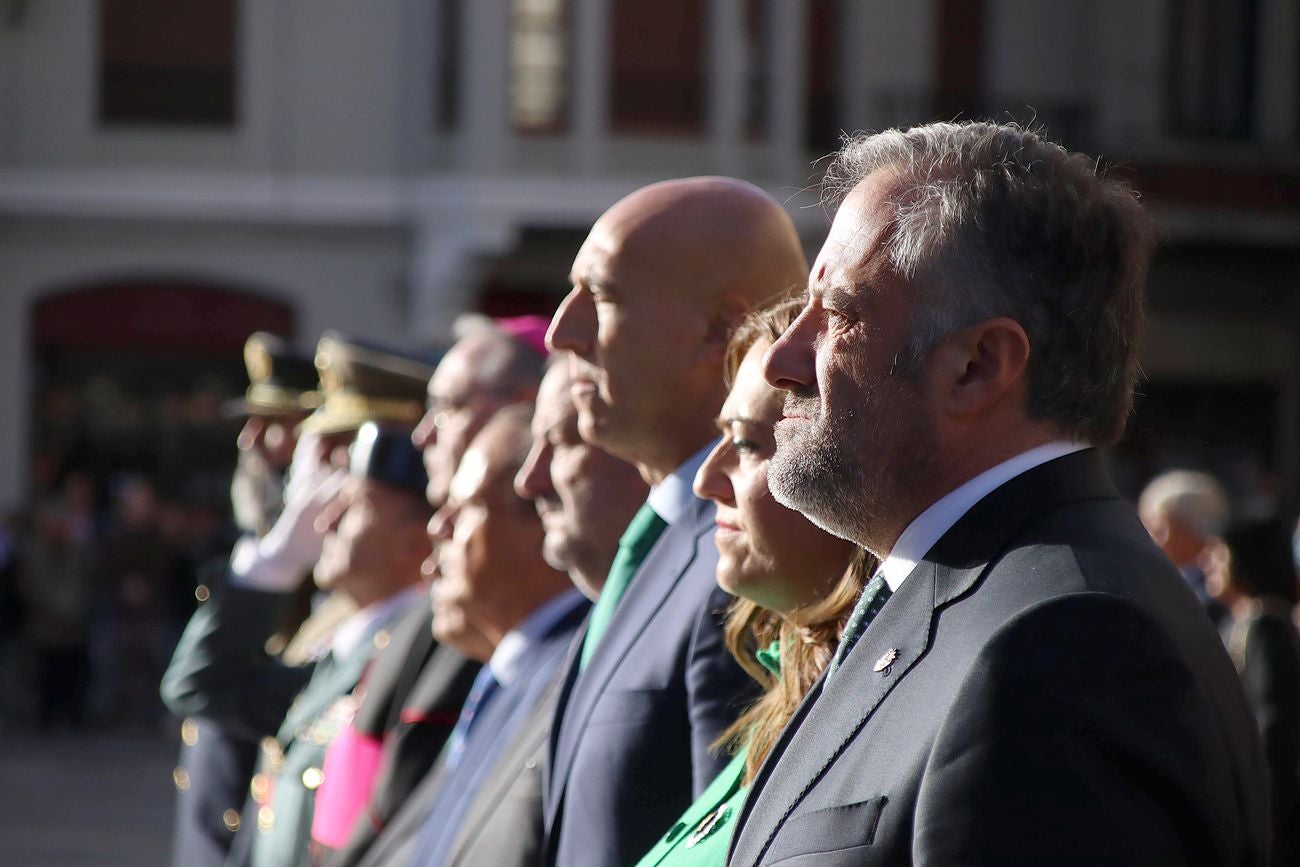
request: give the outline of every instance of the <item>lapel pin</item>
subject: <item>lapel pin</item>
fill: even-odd
[[[890,648],[874,664],[873,671],[878,672],[882,672],[887,676],[893,663],[897,660],[899,654],[897,649]]]

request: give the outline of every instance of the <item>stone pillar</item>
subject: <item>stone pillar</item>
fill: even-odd
[[[574,168],[580,173],[600,174],[604,166],[606,141],[608,137],[608,106],[610,87],[610,0],[573,0],[572,6],[570,57],[572,61],[571,125],[572,131]]]
[[[1300,15],[1300,8],[1294,0],[1260,0],[1257,35],[1258,47],[1256,77],[1256,132],[1263,143],[1281,149],[1294,149],[1300,140]]]
[[[436,83],[433,78],[437,24],[432,4],[420,0],[404,0],[399,17],[401,25],[397,38],[399,57],[398,68],[399,82],[398,117],[396,121],[397,153],[396,163],[400,172],[409,173],[427,170],[430,164],[435,123],[433,115]]]
[[[769,118],[775,175],[799,184],[808,178],[808,161],[804,145],[808,69],[807,56],[807,12],[805,3],[778,0],[769,5],[769,19],[771,30],[771,75],[769,91]]]
[[[509,84],[510,0],[463,0],[461,106],[462,125],[459,162],[475,173],[496,174],[508,165],[513,137],[508,114]]]
[[[714,168],[718,173],[736,176],[745,175],[740,146],[743,135],[744,114],[748,76],[744,9],[741,0],[709,0],[707,7],[707,43],[708,72],[707,126]]]
[[[1164,79],[1167,49],[1168,8],[1164,0],[1134,4],[1126,0],[1098,0],[1093,17],[1096,22],[1123,22],[1123,26],[1100,26],[1095,29],[1095,51],[1091,57],[1093,130],[1098,150],[1139,148],[1164,140]]]

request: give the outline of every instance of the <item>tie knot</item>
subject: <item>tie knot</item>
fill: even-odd
[[[618,545],[629,550],[639,561],[657,539],[667,525],[663,518],[647,502],[637,512],[621,537]]]

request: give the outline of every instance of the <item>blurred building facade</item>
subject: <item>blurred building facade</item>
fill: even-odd
[[[1144,397],[1116,467],[1128,490],[1165,464],[1199,464],[1226,476],[1253,508],[1295,503],[1300,481],[1300,100],[1300,12],[1293,0],[463,0],[190,0],[0,0],[0,407],[0,506],[20,502],[29,490],[50,391],[84,388],[104,369],[121,390],[163,368],[180,377],[218,370],[238,387],[238,344],[256,327],[292,335],[305,345],[328,327],[409,347],[445,345],[454,315],[469,308],[498,313],[551,310],[565,290],[568,265],[590,222],[615,199],[647,181],[706,172],[746,177],[786,201],[811,251],[819,245],[829,217],[815,202],[816,159],[834,150],[840,133],[960,116],[1036,122],[1064,144],[1121,164],[1161,221],[1164,244],[1153,275]]]

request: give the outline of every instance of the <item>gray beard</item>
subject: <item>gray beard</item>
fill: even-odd
[[[893,534],[901,529],[899,516],[908,514],[911,500],[929,475],[934,452],[931,433],[902,407],[880,401],[880,406],[862,406],[827,424],[821,417],[810,422],[806,437],[777,437],[777,448],[768,466],[768,485],[776,501],[799,512],[824,531],[860,545],[883,559]]]
[[[768,483],[774,498],[777,502],[800,513],[816,526],[832,535],[860,544],[862,511],[854,502],[856,493],[863,489],[856,468],[849,465],[842,456],[819,436],[819,442],[779,443],[768,467]]]

